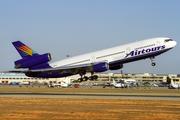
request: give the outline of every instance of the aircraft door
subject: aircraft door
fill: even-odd
[[[131,51],[132,50],[128,47],[127,49],[126,47],[126,55],[128,55]]]
[[[161,45],[160,41],[157,41],[157,47]]]
[[[91,61],[92,63],[95,62],[95,56],[91,56]]]

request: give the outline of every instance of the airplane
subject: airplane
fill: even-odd
[[[71,86],[73,84],[67,83],[66,83],[63,81],[56,83],[52,83],[47,86],[50,87],[60,87],[67,88]]]
[[[66,83],[63,81],[61,81],[61,87],[63,87],[67,88],[71,86],[73,84],[67,83]]]
[[[126,86],[122,83],[116,83],[114,79],[113,78],[113,83],[110,84],[116,88],[124,88]]]
[[[171,80],[171,86],[170,84],[169,89],[180,89],[180,84],[174,84],[173,80]]]
[[[12,82],[8,85],[20,85],[22,83],[18,82]]]
[[[120,81],[116,83],[113,78],[113,83],[111,83],[111,86],[114,86],[116,88],[122,88],[131,87],[131,85],[136,84],[136,80],[130,79],[126,79],[125,80],[124,75],[121,69],[121,75],[122,79],[120,80],[118,80]]]
[[[131,83],[135,84],[136,82],[136,80],[132,79],[123,79],[124,83]]]
[[[124,88],[131,87],[131,86],[128,82],[127,84],[125,83],[120,83],[122,82],[116,83],[114,79],[113,78],[113,83],[111,83],[111,86],[114,86],[116,88]]]
[[[176,42],[169,38],[163,37],[161,37],[157,38],[148,39],[140,41],[139,41],[132,43],[111,48],[106,49],[77,56],[64,59],[56,62],[51,63],[47,63],[52,60],[50,53],[40,54],[37,53],[29,47],[20,41],[16,41],[12,43],[21,56],[23,58],[14,62],[15,66],[15,69],[21,69],[19,68],[27,69],[29,70],[13,70],[8,72],[25,73],[26,76],[31,77],[52,78],[65,77],[77,74],[81,75],[80,76],[79,82],[83,82],[83,79],[87,80],[89,79],[91,80],[96,79],[99,77],[93,73],[104,72],[108,70],[117,70],[123,68],[123,64],[125,64],[131,62],[148,58],[150,58],[152,63],[152,67],[156,65],[154,61],[155,56],[157,56],[165,52],[166,52],[176,46]],[[91,74],[90,78],[84,75],[88,72],[92,73]]]
[[[125,80],[124,75],[121,69],[121,75],[122,79],[120,81],[121,83],[130,84],[136,84],[136,80],[132,79],[126,79]]]
[[[150,84],[154,87],[158,87],[159,86],[154,83]]]

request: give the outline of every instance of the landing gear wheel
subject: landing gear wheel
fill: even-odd
[[[89,80],[93,80],[93,76],[91,76],[90,75]]]
[[[157,64],[153,62],[151,65],[154,66]]]
[[[90,76],[89,79],[90,80],[97,80],[98,78],[98,76],[96,75],[92,75],[94,76]]]
[[[93,80],[97,80],[98,78],[97,74],[96,76],[95,74],[93,77]]]
[[[83,81],[87,81],[89,78],[86,76],[84,76]]]
[[[79,78],[78,81],[81,82],[83,81],[83,78]]]

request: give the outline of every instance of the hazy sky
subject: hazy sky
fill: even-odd
[[[32,48],[32,49],[41,54],[46,53],[51,53],[53,59],[52,62],[66,58],[66,55],[70,55],[74,56],[106,48],[112,47],[145,39],[156,37],[169,37],[178,42],[175,48],[155,58],[156,66],[152,68],[150,59],[124,64],[123,73],[142,73],[165,74],[180,74],[180,6],[180,0],[0,0],[0,53],[1,57],[0,62],[0,71],[14,70],[14,61],[20,59],[20,56],[12,45],[12,41],[20,40]],[[118,69],[115,73],[121,72]]]

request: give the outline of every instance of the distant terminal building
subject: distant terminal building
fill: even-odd
[[[10,84],[12,82],[21,82],[19,83],[26,82],[33,82],[31,83],[35,82],[44,83],[50,84],[48,83],[56,83],[62,81],[68,82],[68,83],[70,82],[70,78],[69,77],[63,78],[40,78],[32,77],[28,77],[24,74],[16,73],[0,73],[0,83],[3,84]]]
[[[167,75],[158,75],[146,73],[142,74],[124,74],[124,78],[127,79],[133,79],[137,81],[138,82],[148,82],[153,83],[151,82],[155,83],[166,82],[167,80]],[[122,79],[122,78],[121,74],[114,74],[110,73],[108,74],[98,74],[99,78],[99,80],[105,81],[108,80],[112,81],[113,79],[117,80]]]
[[[175,84],[180,84],[180,74],[171,74],[167,76],[169,77],[169,78],[174,81]]]
[[[160,75],[145,73],[143,74],[124,74],[124,78],[127,79],[133,79],[137,81],[138,82],[145,82],[156,83],[167,82],[167,75]],[[114,80],[112,79],[117,80],[118,80],[122,79],[122,75],[120,74],[109,73],[105,74],[96,74],[94,75],[98,75],[98,81],[105,81],[103,82],[107,81],[111,82]],[[79,77],[79,75],[76,75],[71,77],[74,79],[78,79]],[[86,74],[86,76],[90,76],[90,74]]]
[[[71,76],[70,77],[56,78],[45,78],[27,77],[26,75],[17,73],[0,73],[0,84],[10,84],[12,82],[32,82],[47,83],[47,84],[51,83],[55,83],[63,81],[67,83],[71,83],[72,81],[76,80],[81,76],[77,75]],[[129,79],[133,79],[137,81],[138,82],[145,82],[156,83],[167,82],[167,76],[175,82],[175,84],[180,84],[180,74],[168,75],[160,75],[145,73],[143,74],[124,74],[124,78]],[[98,77],[97,81],[100,82],[112,82],[114,78],[114,80],[118,80],[122,79],[122,78],[121,74],[107,73],[105,74],[95,74],[99,76]],[[86,74],[86,76],[90,76],[92,74]]]

